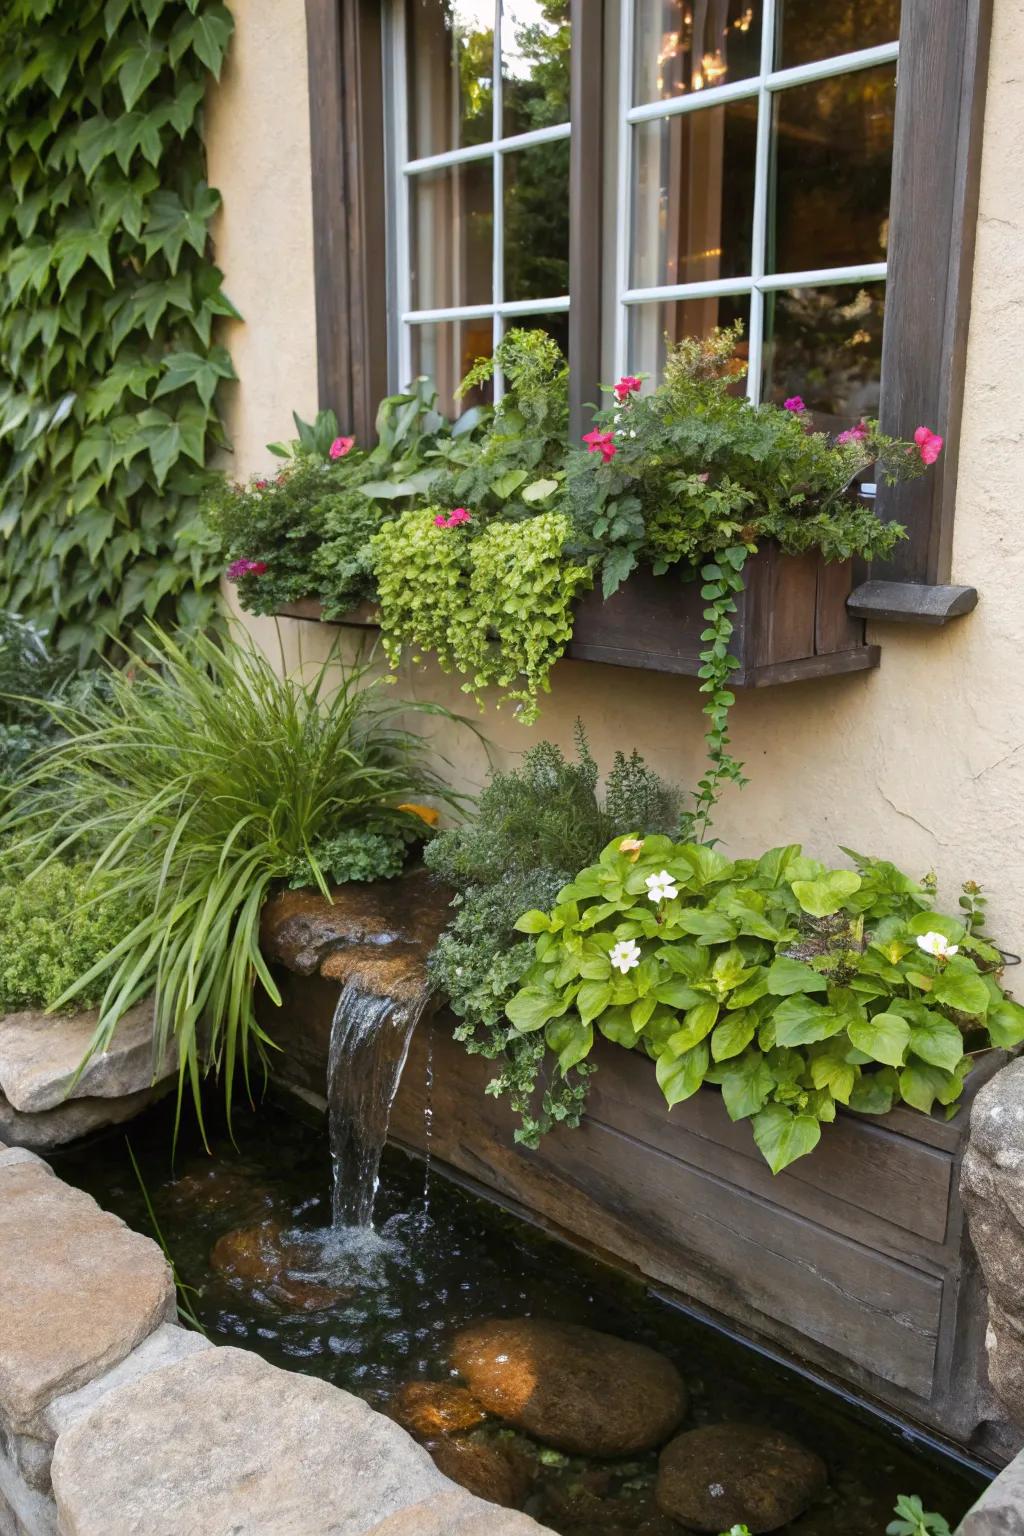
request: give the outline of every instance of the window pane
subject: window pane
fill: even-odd
[[[774,251],[769,250],[768,272],[787,272],[885,261],[887,247],[896,79],[892,65],[855,72],[780,92],[774,102],[776,165]]]
[[[505,300],[515,301],[568,295],[569,217],[569,141],[559,140],[504,155]]]
[[[630,374],[648,374],[657,381],[663,373],[666,351],[666,339],[674,342],[686,336],[706,336],[716,327],[728,327],[739,321],[743,323],[745,333],[738,349],[738,356],[745,361],[747,356],[746,333],[749,321],[749,297],[741,295],[628,306],[627,325],[628,348],[625,371]],[[745,384],[740,384],[738,392],[745,393]]]
[[[419,309],[491,302],[492,289],[493,177],[491,158],[412,176],[410,192],[411,282],[413,308]]]
[[[631,286],[639,288],[750,274],[757,104],[745,101],[637,125],[634,132]]]
[[[568,0],[502,0],[502,106],[504,135],[512,135],[569,120],[569,66],[570,28]]]
[[[635,4],[634,71],[634,104],[664,99],[759,74],[760,66],[761,0],[631,0]]]
[[[780,403],[792,395],[802,396],[820,427],[829,430],[842,429],[878,412],[885,287],[880,283],[789,290],[765,295],[765,326],[763,399]]]
[[[440,322],[410,326],[413,376],[426,375],[434,381],[439,395],[440,408],[447,417],[454,418],[474,404],[492,398],[490,384],[483,390],[474,390],[456,405],[454,391],[471,366],[478,358],[490,356],[493,350],[492,320],[488,318]]]
[[[777,42],[778,67],[786,68],[896,41],[899,37],[900,15],[900,0],[815,0],[780,0]]]
[[[493,132],[493,0],[406,0],[407,99],[410,129],[410,157],[417,158],[492,140]]]
[[[514,328],[543,330],[557,342],[564,356],[568,359],[568,311],[529,315],[518,315],[505,319],[504,332]]]

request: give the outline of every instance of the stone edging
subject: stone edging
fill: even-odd
[[[60,1180],[34,1152],[0,1146],[0,1536],[237,1536],[538,1536],[546,1530],[530,1518],[475,1498],[439,1472],[426,1452],[402,1428],[355,1397],[325,1382],[274,1367],[252,1352],[212,1344],[177,1325],[173,1275],[157,1245]]]

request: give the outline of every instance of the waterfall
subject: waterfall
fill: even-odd
[[[412,1033],[425,1005],[426,993],[409,1002],[365,993],[355,976],[343,986],[333,1018],[330,1037],[327,1080],[330,1142],[334,1174],[333,1197],[333,1226],[370,1228],[379,1177],[379,1164],[387,1136],[390,1113],[410,1045]]]

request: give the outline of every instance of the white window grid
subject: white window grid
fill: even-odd
[[[774,68],[776,27],[780,0],[762,0],[760,72],[755,76],[661,100],[633,106],[635,0],[622,0],[619,47],[619,68],[616,273],[615,370],[620,377],[629,368],[628,337],[630,307],[647,303],[718,297],[749,296],[747,397],[754,403],[760,402],[763,365],[765,296],[773,291],[886,280],[886,262],[783,273],[766,273],[769,214],[768,197],[771,163],[771,137],[774,95],[788,88],[898,61],[899,42],[872,47],[781,70]],[[632,186],[634,126],[745,99],[758,100],[752,233],[752,271],[745,277],[639,288],[629,286],[631,251],[630,191]]]
[[[571,138],[570,121],[515,135],[504,135],[502,68],[502,0],[495,0],[492,91],[492,136],[489,141],[418,158],[409,159],[405,14],[403,0],[391,0],[389,22],[394,70],[391,117],[394,212],[394,275],[398,320],[397,353],[398,383],[403,388],[413,377],[412,344],[414,326],[440,322],[491,318],[493,348],[501,341],[507,319],[569,311],[570,295],[513,301],[504,300],[504,156],[535,145]],[[413,310],[411,291],[412,250],[410,242],[412,179],[420,174],[489,158],[493,162],[492,299],[490,303]],[[493,378],[494,399],[500,399],[505,385],[499,368]]]

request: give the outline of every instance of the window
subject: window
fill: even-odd
[[[396,0],[388,14],[389,52],[392,60],[391,119],[393,211],[393,267],[392,344],[396,383],[425,372],[436,379],[443,404],[451,411],[455,386],[474,358],[491,353],[509,324],[543,325],[566,347],[569,303],[569,14],[565,0]]]
[[[307,0],[321,395],[367,436],[384,372],[394,387],[417,372],[433,373],[449,410],[456,379],[514,323],[542,324],[572,348],[575,420],[616,369],[657,373],[665,339],[742,320],[753,400],[802,394],[825,427],[877,412],[887,430],[907,437],[923,421],[947,437],[940,473],[880,495],[881,511],[911,528],[885,573],[918,582],[943,582],[948,576],[991,0],[425,0]]]

